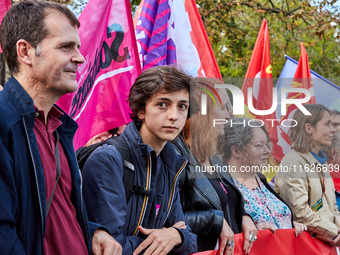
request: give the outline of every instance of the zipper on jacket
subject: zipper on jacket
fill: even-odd
[[[196,185],[194,181],[193,182],[194,187],[198,190],[200,194],[208,200],[217,210],[221,210],[204,192],[200,190],[198,186]],[[181,149],[181,151],[184,151],[185,150],[185,146],[183,145],[181,140],[179,138],[178,143],[178,144]]]
[[[232,229],[233,226],[230,214],[229,204],[229,200],[228,195],[227,193],[226,199],[227,203],[226,204],[227,215],[229,222],[226,223],[228,223],[230,228]],[[223,181],[221,177],[219,177],[221,185],[223,185],[230,186],[228,185]],[[223,189],[225,189],[224,186]]]
[[[44,240],[44,222],[43,218],[42,204],[40,196],[39,184],[38,181],[37,172],[34,159],[32,150],[29,137],[25,120],[25,116],[22,116],[23,123],[26,136],[32,161],[35,175],[36,184],[38,196],[39,205],[40,209],[41,221],[41,235],[42,240]],[[42,246],[42,251],[43,249],[43,247]],[[42,245],[43,245],[43,241],[42,243]]]
[[[165,219],[163,223],[163,225],[164,225],[166,221],[171,210],[171,208],[173,203],[173,199],[176,188],[176,183],[179,175],[183,170],[187,164],[188,162],[188,160],[184,160],[186,161],[184,162],[179,170],[175,176],[173,181],[172,186],[170,197],[167,210],[167,214]]]
[[[138,228],[142,223],[144,219],[145,214],[145,210],[147,206],[149,197],[146,195],[145,194],[144,199],[142,209],[139,219],[138,223],[134,232],[133,236],[137,235],[139,231],[138,232]],[[152,164],[150,154],[148,157],[147,178],[146,187],[146,190],[148,190],[150,189],[151,181],[151,176]]]
[[[80,197],[81,215],[81,219],[83,223],[83,227],[85,232],[84,240],[87,244],[88,252],[90,254],[92,254],[92,251],[90,251],[91,246],[92,248],[91,241],[93,240],[89,239],[91,240],[87,239],[90,237],[91,239],[91,235],[88,232],[87,224],[85,220],[84,211],[84,202],[82,193],[83,181],[80,169],[79,170],[79,166],[78,169],[79,173],[80,181],[79,179],[80,187]],[[76,160],[76,155],[74,152],[74,154]]]

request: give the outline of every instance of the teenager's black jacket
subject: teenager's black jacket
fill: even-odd
[[[177,139],[172,142],[177,152],[189,160],[184,172],[179,177],[179,188],[182,207],[184,212],[185,218],[193,233],[197,234],[198,251],[213,250],[216,244],[222,230],[224,214],[221,207],[221,203],[218,195],[212,185],[203,172],[195,170],[195,167],[201,165],[191,152],[180,135]],[[241,229],[242,223],[242,218],[245,214],[244,209],[244,203],[242,195],[233,182],[229,173],[221,171],[218,175],[226,184],[235,189],[236,192],[239,193],[242,200],[236,211],[236,222],[228,222],[228,217],[225,217],[229,225],[236,224],[240,230]],[[218,164],[221,166],[228,166],[220,162],[216,156],[211,159],[213,165]]]

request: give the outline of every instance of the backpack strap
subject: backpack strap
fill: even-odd
[[[102,144],[106,144],[105,141],[101,141],[103,142],[96,143],[86,147],[84,146],[77,149],[76,154],[78,165],[81,172],[84,166],[84,165],[89,157],[98,147],[104,145]]]
[[[123,182],[125,190],[126,200],[128,202],[132,194],[134,185],[134,179],[135,171],[132,158],[129,147],[127,143],[124,138],[119,136],[120,137],[112,137],[103,142],[103,143],[115,146],[120,154],[123,160],[124,169]]]
[[[151,191],[146,189],[142,186],[135,185],[134,182],[135,171],[132,158],[129,147],[126,141],[123,137],[120,136],[116,137],[111,137],[104,141],[91,145],[86,148],[87,152],[82,154],[78,148],[77,153],[77,158],[80,170],[82,169],[89,156],[100,146],[106,144],[111,145],[116,147],[122,158],[123,162],[124,169],[123,182],[125,191],[126,199],[127,203],[133,193],[135,193],[149,196]]]
[[[128,202],[133,192],[134,193],[149,196],[150,196],[151,192],[151,190],[146,190],[144,186],[139,186],[134,184],[134,179],[135,171],[131,154],[130,149],[126,141],[123,137],[119,136],[120,137],[112,137],[103,142],[104,143],[109,144],[115,146],[121,155],[122,159],[123,159],[124,171],[123,182],[125,190],[126,200]]]

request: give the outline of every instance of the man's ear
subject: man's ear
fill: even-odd
[[[334,147],[333,150],[332,148],[330,152],[330,156],[332,160],[333,163],[335,160],[335,156],[336,152]]]
[[[145,110],[141,110],[137,112],[139,113],[137,115],[139,119],[144,120],[145,118]]]
[[[19,63],[22,62],[27,65],[31,65],[32,63],[31,55],[36,53],[34,47],[25,40],[23,39],[21,39],[17,41],[16,46]]]
[[[310,123],[306,123],[305,126],[305,130],[307,134],[312,135],[313,132],[313,128]]]
[[[233,156],[238,159],[240,158],[241,151],[234,145],[233,147],[232,145],[231,151]]]

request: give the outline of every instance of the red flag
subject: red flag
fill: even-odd
[[[196,4],[195,0],[186,0],[185,3],[186,9],[188,12],[192,30],[191,35],[192,40],[198,51],[199,56],[201,61],[201,66],[199,69],[199,76],[214,78],[222,78],[217,62],[208,37],[203,23]]]
[[[248,109],[252,107],[248,103],[248,89],[252,87],[252,105],[255,110],[270,110],[272,106],[273,98],[272,69],[270,55],[270,49],[269,34],[268,29],[267,22],[264,18],[253,50],[253,52],[248,68],[242,88],[243,94],[245,99],[245,103],[248,107]],[[253,116],[257,119],[263,120],[266,125],[268,131],[272,142],[277,142],[277,134],[276,127],[272,121],[268,126],[266,119],[276,119],[275,112],[274,110],[272,113],[264,115],[253,113]],[[252,117],[249,115],[246,117]]]
[[[310,69],[308,59],[307,53],[302,42],[301,44],[301,52],[298,64],[291,87],[292,88],[301,88],[309,90],[311,93],[311,99],[304,104],[316,104]],[[285,144],[291,144],[289,139],[288,132],[289,128],[288,125],[282,125],[282,123],[288,119],[292,119],[295,112],[297,108],[295,104],[287,105],[286,110],[286,115],[282,115],[280,121],[280,125],[278,129],[279,131],[279,140],[282,139]],[[274,145],[273,155],[276,160],[280,162],[284,156],[282,148],[279,144]],[[303,93],[289,93],[287,98],[293,98],[297,99],[306,97]]]
[[[274,235],[270,230],[260,230],[257,235],[258,239],[253,244],[250,254],[254,255],[273,254],[273,251],[275,251],[275,255],[298,254],[319,255],[336,255],[336,249],[329,246],[329,244],[322,241],[316,238],[312,238],[310,234],[306,232],[304,232],[300,235],[296,237],[295,234],[295,229],[278,229]],[[236,234],[235,237],[235,250],[234,254],[243,254],[242,250],[243,244],[243,234]]]
[[[205,29],[194,0],[181,1],[163,0],[165,1],[149,0],[142,0],[139,7],[136,12],[134,19],[138,50],[142,68],[144,70],[154,66],[171,65],[176,64],[194,76],[221,78],[221,75]]]
[[[6,13],[9,9],[11,6],[11,0],[0,0],[0,26],[2,21],[2,20]],[[0,53],[2,53],[2,50],[0,45]]]
[[[298,65],[294,76],[294,79],[291,86],[293,88],[302,88],[310,90],[312,95],[311,99],[305,104],[316,104],[316,102],[313,88],[311,74],[309,65],[308,56],[304,46],[302,42],[301,44],[301,52]],[[304,94],[298,93],[289,93],[288,98],[304,98],[305,96]],[[289,105],[288,107],[286,116],[288,117],[289,113],[295,109],[296,109],[296,105]]]
[[[132,19],[130,4],[128,0],[123,1],[119,0],[90,0],[81,14],[79,18],[81,25],[79,31],[81,46],[80,50],[85,58],[85,62],[78,67],[77,75],[78,89],[75,93],[66,95],[59,100],[58,104],[78,123],[79,127],[74,139],[74,143],[75,149],[83,145],[91,138],[95,135],[130,122],[129,114],[130,110],[127,101],[129,91],[135,79],[140,73],[140,68]]]
[[[278,229],[274,235],[270,230],[260,230],[257,235],[258,239],[253,244],[250,254],[253,255],[274,254],[277,255],[290,255],[294,254],[298,255],[302,254],[315,255],[336,255],[337,253],[336,248],[331,246],[327,243],[320,240],[316,238],[312,238],[310,234],[306,232],[304,232],[300,235],[296,237],[294,229]],[[234,255],[244,255],[242,248],[243,248],[243,240],[244,242],[243,234],[236,234],[234,237],[235,248],[234,251]],[[215,255],[220,254],[216,251],[207,251],[203,252],[195,253],[195,255]]]

